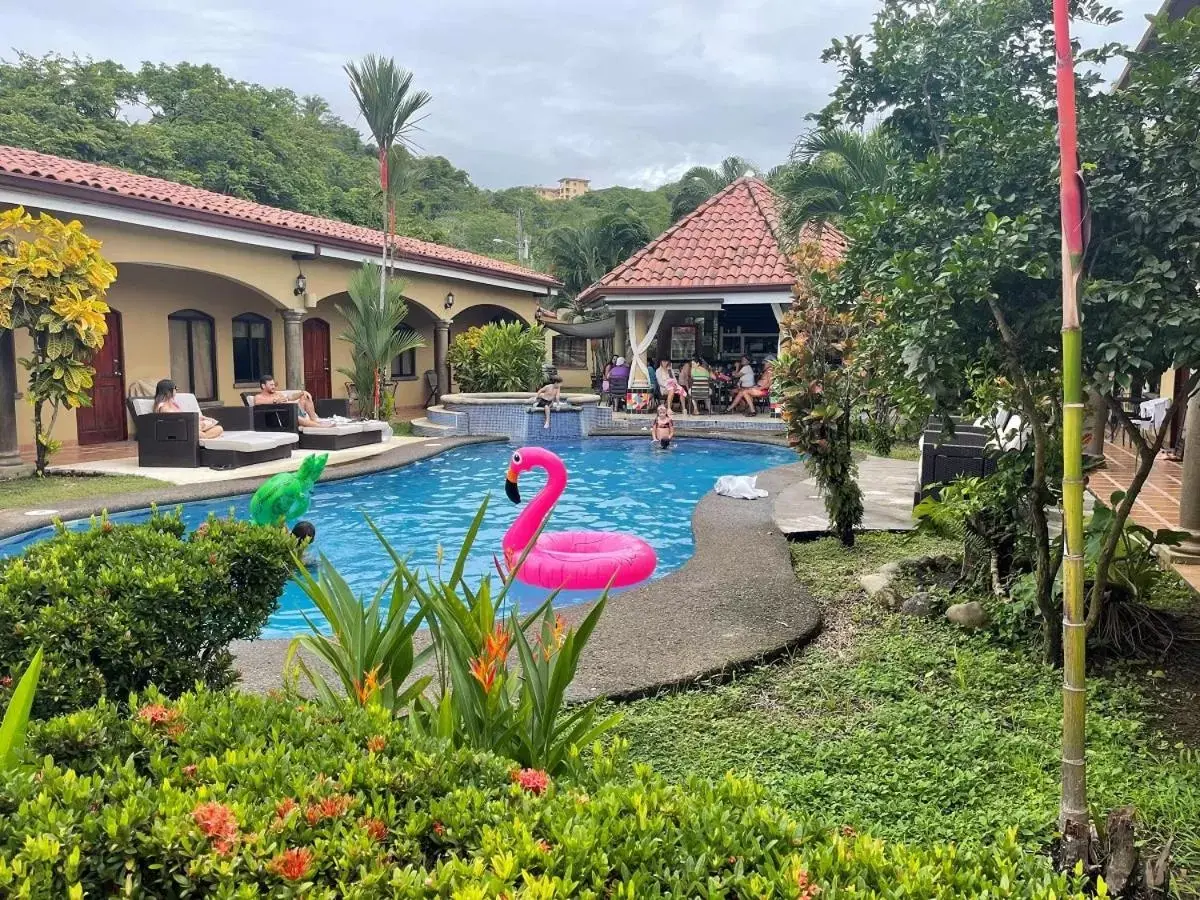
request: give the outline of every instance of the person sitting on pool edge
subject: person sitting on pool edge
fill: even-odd
[[[553,405],[559,401],[561,392],[561,386],[563,379],[559,376],[554,376],[545,382],[535,395],[535,407],[544,410],[544,429],[550,429],[550,415]]]
[[[663,449],[668,449],[674,437],[674,423],[669,409],[661,403],[657,409],[657,416],[651,428],[652,442],[658,442]]]
[[[263,375],[260,379],[260,392],[253,397],[255,404],[293,403],[298,407],[298,425],[310,428],[332,427],[332,423],[322,419],[317,415],[311,394],[302,390],[278,390],[273,375]]]
[[[183,411],[175,400],[176,386],[171,379],[161,379],[156,385],[153,413],[177,413]],[[199,429],[199,438],[204,439],[214,439],[220,437],[223,433],[223,427],[216,419],[200,414],[198,423]]]

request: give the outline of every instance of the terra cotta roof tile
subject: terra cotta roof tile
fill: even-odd
[[[586,302],[606,295],[677,293],[695,289],[777,290],[790,288],[795,280],[779,242],[780,227],[775,195],[763,181],[746,176],[729,185],[582,293],[578,299]],[[806,225],[801,237],[819,240],[823,256],[842,258],[846,248],[845,239],[835,227]]]
[[[77,161],[0,144],[0,177],[30,185],[53,183],[72,186],[83,194],[103,194],[108,196],[90,198],[100,202],[136,201],[141,205],[161,206],[163,215],[171,215],[173,209],[202,213],[205,219],[249,230],[268,230],[272,233],[286,232],[318,242],[323,239],[371,251],[381,245],[384,233],[374,229],[307,214],[285,210],[183,184],[133,173],[102,165]],[[477,254],[399,235],[395,240],[399,258],[479,272],[549,287],[558,286],[559,282],[547,274]]]

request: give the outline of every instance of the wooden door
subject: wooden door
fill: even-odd
[[[92,362],[95,371],[93,388],[91,393],[92,405],[77,410],[78,443],[82,445],[125,440],[127,436],[127,423],[124,399],[125,394],[123,340],[120,314],[113,309],[105,315],[108,331],[103,346],[96,352]]]
[[[319,318],[310,318],[303,321],[304,382],[306,390],[316,399],[329,399],[332,395],[332,382],[330,356],[330,335],[328,322]]]

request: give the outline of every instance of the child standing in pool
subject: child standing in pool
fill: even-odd
[[[674,423],[670,412],[665,405],[660,404],[657,409],[657,415],[651,429],[652,442],[658,442],[664,450],[669,447],[674,436]]]

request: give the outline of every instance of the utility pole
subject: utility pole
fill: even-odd
[[[518,208],[516,215],[517,237],[516,244],[517,248],[518,262],[523,265],[528,265],[529,261],[529,237],[525,234],[524,223],[524,212],[522,208]]]

